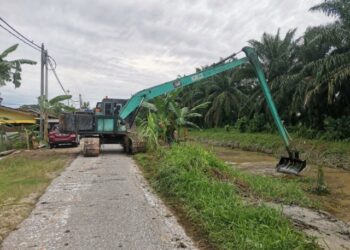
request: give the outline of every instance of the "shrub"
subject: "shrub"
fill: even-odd
[[[331,117],[327,117],[324,121],[324,125],[325,131],[323,135],[322,136],[323,139],[332,140],[349,140],[350,138],[350,116],[343,116],[343,117],[336,119],[335,119]]]
[[[267,120],[266,122],[265,115],[263,114],[256,114],[258,113],[254,114],[253,118],[249,120],[249,131],[252,132],[261,132],[266,130],[266,126]]]
[[[239,118],[236,122],[235,126],[239,131],[243,133],[246,132],[249,126],[249,121],[247,117],[246,116],[242,116],[244,117]]]

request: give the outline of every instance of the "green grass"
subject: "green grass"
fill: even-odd
[[[9,232],[15,229],[18,224],[28,215],[35,204],[36,201],[45,190],[51,181],[63,168],[72,156],[72,154],[65,152],[55,152],[52,150],[36,150],[38,151],[23,152],[11,155],[1,160],[0,161],[0,243]]]
[[[282,202],[309,202],[302,190],[294,183],[284,182],[268,177],[253,177],[233,169],[219,160],[211,153],[196,145],[180,144],[166,150],[160,155],[141,154],[134,156],[153,186],[166,200],[181,206],[187,219],[197,226],[206,237],[210,244],[219,249],[317,249],[318,247],[315,243],[296,230],[288,219],[282,216],[280,211],[270,208],[253,200],[242,198],[242,192],[251,194],[255,197],[261,197],[269,199],[284,197]]]
[[[52,178],[51,173],[59,171],[66,163],[70,155],[64,154],[55,154],[47,155],[39,152],[36,156],[31,153],[22,153],[19,155],[14,155],[6,158],[0,161],[0,204],[5,204],[9,199],[12,202],[16,202],[32,193],[41,192],[44,187],[46,187]]]
[[[241,133],[234,129],[227,131],[222,128],[213,128],[215,129],[194,130],[190,132],[191,137],[197,140],[218,144],[225,146],[231,146],[238,147],[244,150],[272,153],[279,157],[282,154],[286,154],[282,139],[280,138],[278,134],[258,133]],[[299,138],[295,137],[292,133],[293,142],[296,149],[300,151],[302,158],[313,164],[334,167],[340,167],[350,170],[350,142],[336,142],[321,140],[314,140]]]

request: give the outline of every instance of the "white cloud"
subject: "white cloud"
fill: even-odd
[[[192,73],[195,67],[209,64],[244,47],[249,39],[259,39],[263,32],[275,33],[279,27],[284,33],[289,29],[297,27],[299,36],[308,26],[326,23],[332,20],[319,13],[309,13],[308,9],[321,0],[283,0],[264,0],[230,1],[226,0],[188,1],[167,1],[143,0],[121,1],[63,0],[59,1],[29,0],[2,0],[0,7],[0,15],[20,31],[38,43],[44,42],[50,53],[58,63],[57,71],[65,87],[71,91],[76,100],[80,92],[84,99],[93,103],[106,96],[126,98],[140,90],[175,78],[179,75]],[[40,65],[23,67],[22,86],[15,90],[11,84],[0,89],[5,104],[27,104],[36,102],[36,98],[39,94],[40,76]],[[39,62],[40,54],[21,43],[19,48],[12,56],[16,58],[29,58]],[[15,38],[11,37],[6,31],[0,29],[0,51],[17,42]],[[60,88],[51,73],[49,84],[49,95],[52,97],[61,93]]]

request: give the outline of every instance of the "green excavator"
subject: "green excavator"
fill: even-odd
[[[132,153],[136,153],[145,150],[145,143],[136,133],[134,122],[137,114],[144,101],[148,101],[177,89],[197,83],[205,79],[248,63],[252,65],[255,70],[256,75],[279,133],[284,142],[288,157],[282,157],[275,167],[278,172],[297,175],[306,167],[306,161],[299,158],[299,152],[292,149],[290,138],[279,116],[267,83],[262,66],[254,49],[250,47],[244,47],[242,50],[246,56],[240,59],[236,59],[237,53],[231,55],[214,64],[210,67],[198,72],[142,90],[135,94],[129,99],[114,99],[106,98],[97,104],[94,112],[88,111],[63,114],[60,118],[60,128],[62,132],[76,132],[81,138],[85,138],[83,148],[84,156],[97,156],[100,152],[100,145],[110,143],[118,143],[122,145],[125,152]]]

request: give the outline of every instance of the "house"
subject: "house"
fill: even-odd
[[[39,124],[40,118],[40,112],[33,110],[16,109],[0,105],[0,125],[8,125],[12,127],[22,127],[28,125]],[[49,129],[53,124],[58,124],[59,120],[55,116],[51,115],[49,115]]]
[[[37,124],[36,120],[38,115],[36,113],[32,112],[23,111],[16,109],[0,105],[0,125],[5,125],[3,124],[10,125],[24,125]]]

